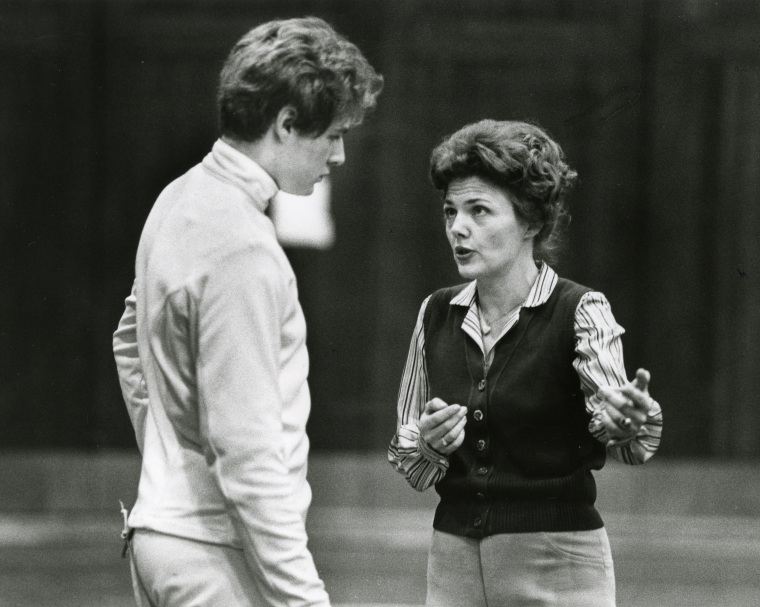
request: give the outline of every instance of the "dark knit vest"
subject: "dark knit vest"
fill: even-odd
[[[441,499],[435,514],[434,529],[475,539],[498,533],[587,530],[602,527],[602,519],[595,508],[596,486],[591,470],[602,469],[606,455],[605,447],[589,434],[585,401],[573,363],[575,356],[574,315],[581,296],[590,289],[560,278],[550,298],[540,306],[522,308],[518,323],[496,344],[492,364],[485,376],[483,355],[478,345],[460,328],[469,308],[449,303],[464,286],[443,289],[433,294],[424,314],[426,364],[432,397],[438,397],[448,403],[468,406],[464,444],[449,457],[450,468],[436,487]]]

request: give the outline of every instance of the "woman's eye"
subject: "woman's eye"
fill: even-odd
[[[449,219],[453,218],[456,214],[456,213],[455,209],[451,208],[444,208],[443,212],[444,218]]]
[[[473,208],[473,215],[478,216],[482,215],[487,213],[487,209],[485,207],[481,206],[476,206],[474,207]]]

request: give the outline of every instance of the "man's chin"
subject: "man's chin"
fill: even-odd
[[[295,196],[300,196],[304,197],[309,196],[314,193],[314,185],[309,186],[311,187],[305,188],[296,188],[294,187],[282,188],[282,191],[288,194]]]

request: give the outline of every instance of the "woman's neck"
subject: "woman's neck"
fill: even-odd
[[[477,285],[479,305],[486,318],[493,319],[522,304],[527,297],[539,271],[532,256],[512,266],[505,275],[493,277],[483,277],[477,279]]]

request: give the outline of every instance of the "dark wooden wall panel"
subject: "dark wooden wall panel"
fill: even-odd
[[[692,404],[673,408],[668,413],[669,422],[682,430],[668,438],[670,445],[689,452],[701,449],[709,435],[709,404],[705,396],[709,381],[705,372],[705,362],[694,356],[694,352],[704,352],[709,324],[709,307],[704,297],[709,280],[707,269],[709,253],[703,242],[706,226],[704,186],[707,145],[703,131],[689,127],[704,124],[708,120],[709,102],[707,93],[712,79],[709,70],[680,61],[674,64],[669,59],[667,64],[658,66],[656,79],[658,102],[652,141],[650,190],[647,197],[646,260],[644,268],[651,288],[641,302],[646,312],[646,352],[657,353],[657,358],[648,363],[654,375],[653,388],[664,402],[673,401]]]
[[[715,233],[713,272],[714,282],[712,314],[716,320],[711,338],[717,348],[712,367],[714,385],[709,404],[713,413],[713,450],[722,455],[752,457],[760,456],[760,409],[757,405],[760,392],[760,374],[757,369],[760,358],[760,232],[760,105],[760,61],[747,63],[727,61],[721,72],[722,95],[719,135],[719,158],[716,172],[720,180],[719,194],[708,211]]]
[[[289,250],[309,327],[313,408],[310,431],[316,449],[382,449],[394,429],[396,392],[419,304],[433,289],[459,281],[444,238],[438,195],[427,182],[429,152],[442,136],[481,117],[532,119],[546,127],[563,146],[581,181],[570,199],[573,215],[569,245],[558,267],[563,274],[606,292],[627,333],[624,339],[628,371],[644,365],[654,371],[653,390],[666,408],[664,455],[760,456],[757,368],[760,358],[758,171],[760,71],[760,6],[755,2],[688,0],[587,1],[483,0],[476,2],[417,0],[322,1],[72,0],[68,2],[5,2],[0,8],[0,283],[0,446],[93,448],[135,445],[119,392],[110,350],[111,337],[132,279],[134,256],[142,224],[160,189],[206,155],[216,136],[214,99],[217,73],[231,45],[254,24],[272,18],[315,13],[331,21],[361,47],[387,79],[377,112],[346,140],[348,161],[332,180],[337,242],[330,251]]]
[[[752,258],[742,252],[755,250],[760,232],[751,210],[758,191],[752,192],[758,176],[757,156],[751,160],[753,133],[757,133],[756,98],[752,99],[752,74],[760,61],[760,47],[746,36],[747,20],[760,21],[755,3],[714,4],[662,3],[657,23],[659,45],[655,67],[655,101],[651,128],[652,148],[648,151],[647,240],[646,278],[653,287],[643,303],[646,311],[646,352],[654,354],[654,370],[661,379],[656,385],[663,402],[673,402],[667,415],[665,452],[686,455],[718,454],[736,456],[757,455],[760,429],[756,415],[756,399],[752,396],[758,363],[758,333],[752,330],[760,312],[757,279],[742,280],[742,266],[751,267]],[[749,70],[739,73],[733,69],[738,63]]]
[[[52,8],[41,5],[4,7],[0,19],[0,71],[3,81],[0,91],[0,182],[0,259],[0,325],[3,338],[0,371],[0,444],[14,446],[64,446],[89,444],[96,402],[91,389],[90,361],[91,329],[88,323],[90,309],[89,240],[91,235],[89,173],[90,127],[88,123],[89,53],[82,31],[87,31],[87,12],[63,3]]]

